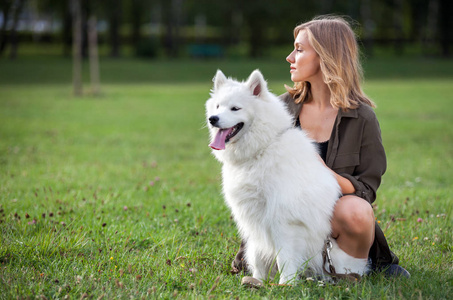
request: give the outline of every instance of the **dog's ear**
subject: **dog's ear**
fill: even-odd
[[[261,72],[257,69],[258,70],[253,71],[247,80],[246,84],[250,89],[251,90],[253,95],[255,96],[259,96],[262,92],[264,90],[267,88],[267,84]]]
[[[217,70],[215,77],[213,79],[214,85],[213,90],[216,90],[228,80],[221,70]]]

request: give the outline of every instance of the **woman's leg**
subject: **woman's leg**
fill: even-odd
[[[332,236],[337,242],[340,248],[348,254],[357,258],[368,258],[369,251],[374,241],[375,225],[375,219],[372,207],[367,201],[359,197],[351,195],[347,195],[342,197],[337,201],[331,223],[332,225]]]

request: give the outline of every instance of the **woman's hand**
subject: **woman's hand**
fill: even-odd
[[[344,195],[351,194],[355,193],[355,189],[351,182],[351,181],[344,177],[343,177],[332,170],[327,166],[322,158],[318,155],[318,158],[326,168],[330,170],[335,177],[341,189],[342,194]]]

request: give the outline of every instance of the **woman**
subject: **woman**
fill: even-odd
[[[331,169],[341,188],[343,196],[337,201],[332,219],[332,235],[341,249],[353,257],[370,259],[374,270],[378,271],[382,270],[388,275],[397,275],[410,276],[406,270],[398,265],[398,258],[390,251],[383,233],[376,222],[371,204],[376,198],[376,193],[386,168],[386,159],[381,137],[379,125],[373,110],[374,104],[364,93],[360,86],[362,73],[355,35],[348,23],[343,18],[323,16],[298,26],[294,30],[294,49],[286,59],[290,64],[291,79],[294,83],[294,88],[286,87],[289,92],[280,96],[295,118],[295,126],[300,126],[319,146],[321,158],[327,167]],[[243,255],[244,242],[232,265],[233,269],[241,270],[244,266]]]

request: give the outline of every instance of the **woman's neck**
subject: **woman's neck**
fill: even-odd
[[[321,80],[316,81],[310,82],[311,88],[311,94],[312,98],[310,102],[321,110],[325,110],[326,108],[330,108],[332,107],[330,101],[331,93],[329,88],[328,85]]]

